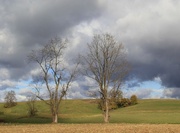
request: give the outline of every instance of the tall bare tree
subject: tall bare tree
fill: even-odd
[[[63,98],[66,94],[71,84],[75,77],[77,70],[78,62],[73,69],[69,70],[65,64],[64,56],[64,52],[67,47],[67,40],[63,40],[57,37],[51,39],[47,45],[46,45],[41,49],[34,51],[31,52],[28,57],[30,61],[36,62],[39,66],[40,69],[42,73],[42,77],[37,80],[45,84],[47,92],[48,92],[48,99],[44,98],[40,93],[41,88],[38,86],[35,87],[37,91],[38,92],[36,96],[41,100],[45,102],[50,108],[52,115],[52,119],[53,123],[58,123],[58,115],[60,104]]]
[[[110,92],[114,91],[114,94],[119,95],[119,90],[124,78],[128,73],[129,67],[128,63],[125,57],[126,53],[126,52],[123,45],[115,40],[114,36],[113,36],[109,34],[96,34],[98,35],[94,35],[94,37],[92,41],[88,46],[89,51],[87,55],[83,57],[86,70],[85,71],[86,76],[90,77],[96,81],[99,87],[98,93],[99,91],[100,95],[100,99],[102,104],[103,102],[104,110],[103,108],[104,114],[104,122],[109,122],[109,116],[110,118],[109,112],[109,108]]]

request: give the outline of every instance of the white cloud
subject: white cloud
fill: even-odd
[[[155,76],[154,81],[160,84],[162,83],[162,81],[160,77],[156,77]]]
[[[22,95],[16,95],[17,101],[19,102],[28,100],[27,99],[27,97]]]

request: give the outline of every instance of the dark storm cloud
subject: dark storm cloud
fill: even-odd
[[[9,72],[9,78],[16,80],[26,75],[33,66],[27,64],[27,55],[31,50],[39,47],[39,45],[44,44],[52,37],[56,35],[64,36],[68,35],[69,37],[71,34],[71,28],[72,28],[82,22],[89,22],[94,19],[101,15],[103,5],[101,5],[98,1],[94,0],[88,1],[90,0],[75,0],[77,1],[69,0],[53,0],[55,1],[47,0],[48,1],[40,0],[34,0],[30,1],[26,0],[25,1],[17,0],[8,0],[4,1],[0,1],[0,15],[1,19],[0,20],[1,24],[0,29],[0,64],[1,68],[6,68]]]
[[[161,80],[163,85],[168,88],[175,88],[171,95],[174,97],[178,94],[180,86],[180,77],[179,79],[180,71],[180,38],[179,39],[180,32],[180,28],[179,24],[180,20],[180,16],[178,15],[180,11],[180,2],[174,1],[165,1],[159,0],[155,3],[148,4],[144,3],[143,7],[139,8],[135,11],[135,7],[123,17],[117,21],[119,26],[119,31],[122,29],[120,33],[128,50],[128,58],[132,66],[132,71],[131,75],[133,78],[135,77],[142,81],[154,80],[158,76]],[[133,4],[135,5],[140,1],[138,1]]]
[[[9,22],[11,26],[12,30],[14,30],[16,34],[24,35],[28,37],[33,37],[33,40],[38,39],[36,41],[43,38],[48,38],[60,33],[61,34],[62,34],[73,26],[77,25],[80,22],[85,21],[89,21],[93,18],[95,18],[100,15],[101,8],[95,0],[91,1],[77,0],[78,1],[66,0],[62,0],[60,1],[56,0],[52,2],[53,1],[46,1],[38,0],[40,1],[35,1],[27,3],[28,2],[24,3],[27,5],[17,4],[16,5],[12,15],[14,16],[13,21]],[[19,6],[21,8],[23,5],[22,10],[18,9]],[[28,9],[24,9],[24,5],[26,8]]]
[[[142,52],[138,52],[138,54],[132,52],[135,50],[132,47],[131,52],[131,58],[130,62],[132,62],[134,75],[138,77],[143,80],[152,80],[156,77],[160,77],[162,81],[163,85],[167,86],[168,87],[180,87],[180,77],[179,79],[180,71],[180,58],[179,60],[180,54],[180,46],[179,42],[175,42],[179,39],[178,34],[180,34],[180,30],[179,33],[176,34],[172,32],[168,32],[169,36],[170,37],[163,36],[160,34],[156,36],[163,39],[161,41],[157,41],[150,37],[149,35],[149,38],[145,38],[150,41],[148,42],[143,41],[138,45],[142,47],[137,48]],[[172,36],[176,39],[174,40],[169,38],[173,37]],[[172,28],[170,27],[165,27],[168,28]]]

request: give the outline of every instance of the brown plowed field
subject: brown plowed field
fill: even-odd
[[[7,125],[3,124],[5,125],[0,125],[0,133],[180,133],[180,125],[176,124],[172,125],[173,124],[52,124],[32,125]]]

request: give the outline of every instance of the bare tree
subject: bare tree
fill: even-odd
[[[94,37],[92,41],[88,46],[89,52],[87,56],[83,56],[83,59],[86,70],[85,71],[85,75],[95,80],[97,83],[99,87],[100,98],[102,105],[103,103],[104,110],[103,108],[104,114],[104,122],[109,122],[109,102],[111,95],[110,91],[111,92],[113,92],[113,95],[119,95],[119,90],[124,78],[128,73],[129,67],[128,63],[125,57],[126,52],[123,45],[122,44],[117,42],[113,36],[109,34],[97,34],[99,35],[94,35]]]
[[[16,101],[17,99],[16,100],[16,95],[14,91],[11,90],[11,91],[6,92],[4,100],[5,100],[4,108],[5,106],[5,108],[9,108],[17,105]]]
[[[64,52],[67,47],[68,40],[63,40],[57,37],[56,37],[52,39],[51,39],[47,45],[46,45],[41,49],[36,51],[32,51],[30,55],[28,57],[30,61],[36,62],[39,66],[41,70],[42,74],[42,78],[38,78],[38,82],[42,82],[45,84],[47,92],[48,92],[48,100],[41,95],[40,94],[40,90],[42,89],[37,86],[35,88],[37,91],[37,95],[36,95],[39,99],[43,101],[48,105],[49,105],[52,115],[52,119],[53,123],[58,123],[58,115],[60,104],[63,98],[66,94],[71,84],[75,77],[77,70],[78,62],[73,69],[69,70],[65,64],[64,56]]]

